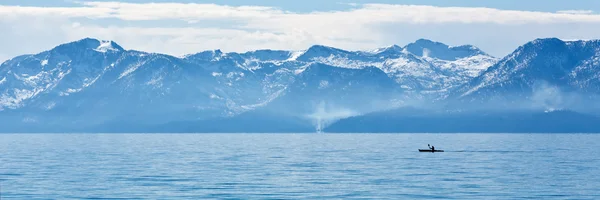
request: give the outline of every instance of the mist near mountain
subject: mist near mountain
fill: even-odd
[[[554,38],[538,39],[525,44],[503,58],[495,58],[471,45],[451,46],[438,42],[422,39],[402,47],[395,45],[367,51],[351,51],[319,45],[315,45],[303,51],[261,50],[240,53],[215,50],[201,52],[180,57],[125,49],[115,42],[86,38],[36,54],[19,56],[0,64],[0,119],[4,122],[0,132],[323,132],[403,132],[407,131],[416,132],[554,132],[595,132],[599,107],[597,102],[600,91],[600,41],[564,41]]]

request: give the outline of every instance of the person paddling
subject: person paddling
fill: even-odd
[[[433,152],[431,153],[438,152],[444,152],[444,150],[436,150],[434,146],[431,146],[429,143],[428,145],[428,149],[418,149],[420,153],[421,152]]]

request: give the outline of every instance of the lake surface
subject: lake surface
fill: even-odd
[[[545,199],[600,199],[600,135],[586,134],[21,134],[0,134],[0,169],[1,199],[359,199],[518,199],[522,198]],[[446,151],[442,153],[419,153],[416,149],[427,148],[428,143]]]

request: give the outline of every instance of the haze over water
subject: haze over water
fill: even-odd
[[[600,199],[600,156],[600,135],[588,134],[0,134],[0,179],[2,199],[194,199],[214,198],[253,199],[351,199],[356,198],[379,199],[508,199],[525,198],[548,199]],[[441,153],[419,153],[416,149],[427,148],[427,143],[447,152]]]

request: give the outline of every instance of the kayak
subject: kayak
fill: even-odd
[[[430,149],[419,149],[419,152],[432,152],[432,150]],[[444,150],[435,150],[435,152],[444,152]]]

